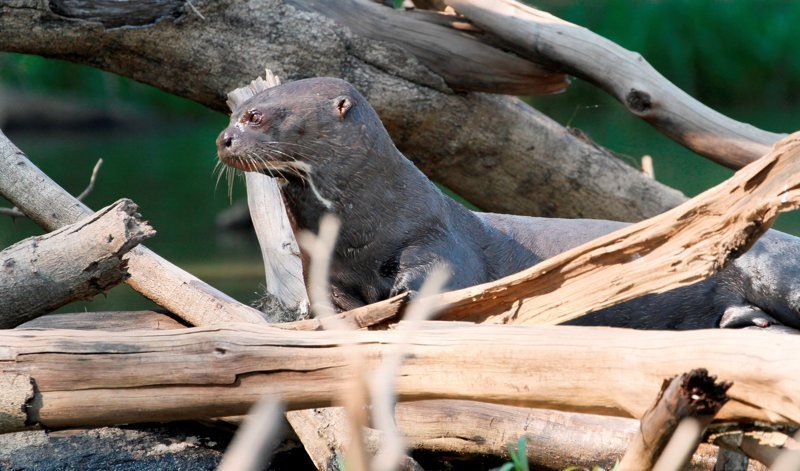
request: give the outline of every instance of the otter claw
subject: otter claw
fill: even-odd
[[[719,325],[720,328],[736,328],[755,327],[765,329],[776,324],[781,325],[778,321],[759,308],[749,305],[739,305],[726,308],[720,320]]]

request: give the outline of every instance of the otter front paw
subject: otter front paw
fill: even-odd
[[[737,305],[726,308],[720,320],[719,325],[720,328],[737,328],[752,327],[765,328],[775,324],[780,324],[772,317],[759,308],[751,305]]]

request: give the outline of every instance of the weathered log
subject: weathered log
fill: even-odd
[[[627,50],[609,40],[586,29],[514,0],[445,0],[445,2],[481,28],[505,40],[507,47],[522,56],[586,80],[603,89],[625,106],[628,111],[641,118],[672,139],[692,150],[730,168],[740,168],[767,153],[772,145],[786,135],[767,132],[750,125],[733,120],[703,105],[663,77],[639,54]]]
[[[478,456],[497,456],[509,460],[508,446],[516,444],[520,437],[526,437],[528,460],[534,469],[546,469],[561,470],[571,466],[589,469],[598,466],[610,470],[624,453],[638,428],[638,422],[632,419],[525,408],[468,401],[419,401],[398,404],[396,412],[398,426],[403,432],[411,449],[467,459]],[[716,461],[718,448],[708,444],[701,444],[686,469],[693,470],[713,470]],[[761,469],[757,463],[751,463],[748,469]]]
[[[800,450],[798,442],[784,433],[773,430],[750,430],[746,431],[736,430],[724,430],[719,433],[712,433],[710,438],[713,443],[721,448],[725,448],[733,453],[744,455],[765,465],[770,468],[783,450]]]
[[[124,75],[225,112],[225,93],[252,80],[266,66],[286,80],[315,76],[336,75],[354,83],[376,109],[400,149],[432,177],[484,209],[501,212],[573,217],[593,217],[632,221],[657,214],[684,201],[681,194],[647,178],[592,143],[583,140],[517,99],[476,93],[454,95],[444,81],[403,48],[358,35],[320,15],[302,11],[278,1],[264,3],[194,0],[193,4],[207,19],[200,19],[183,4],[179,20],[167,15],[154,24],[128,28],[104,28],[100,22],[56,15],[42,2],[4,3],[0,6],[0,49],[67,59]],[[431,49],[439,49],[441,44],[432,44]]]
[[[302,441],[310,457],[318,469],[335,469],[341,452],[346,449],[351,438],[349,431],[348,418],[343,408],[320,408],[314,409],[300,410],[287,414],[287,419]],[[379,450],[383,437],[378,431],[371,429],[363,430],[364,446],[367,452],[373,455]],[[417,471],[422,469],[414,460],[406,456],[398,469],[405,471]]]
[[[125,282],[150,299],[174,313],[191,324],[200,325],[226,321],[264,323],[264,318],[260,312],[236,301],[140,245],[134,248],[125,256],[130,276]],[[47,230],[54,230],[77,221],[81,218],[94,212],[63,189],[29,161],[21,151],[0,132],[0,193],[22,211],[37,224]]]
[[[355,329],[375,328],[379,329],[386,328],[389,324],[399,321],[409,300],[410,295],[407,291],[381,302],[367,305],[322,319],[318,318],[275,324],[274,327],[287,330],[321,330],[326,328],[333,329],[339,327],[344,327]]]
[[[770,226],[780,212],[797,208],[800,203],[800,133],[795,133],[779,142],[769,154],[739,171],[731,178],[676,208],[654,218],[626,227],[549,259],[521,272],[496,281],[439,295],[438,300],[445,305],[441,319],[477,320],[486,322],[554,324],[577,318],[584,314],[650,293],[658,293],[697,282],[717,272],[750,247]]]
[[[697,369],[665,381],[653,406],[642,416],[639,427],[618,467],[620,471],[633,471],[653,468],[659,460],[679,425],[685,418],[699,419],[702,423],[701,435],[693,437],[692,449],[687,453],[690,459],[702,436],[702,432],[710,423],[715,415],[728,399],[725,392],[729,389],[730,383],[717,383],[715,378],[709,376],[705,369]],[[687,463],[671,462],[678,469],[683,469]]]
[[[142,241],[154,235],[155,231],[137,214],[138,206],[129,200],[122,199],[74,223],[41,236],[30,237],[7,248],[0,253],[4,273],[0,278],[0,328],[11,328],[49,312],[72,301],[91,298],[108,290],[125,280],[128,275],[123,256]]]
[[[99,312],[76,312],[45,315],[19,325],[16,329],[66,329],[112,331],[143,330],[158,330],[183,328],[188,327],[167,314],[154,311],[111,311]]]
[[[0,332],[0,364],[5,382],[21,385],[36,383],[35,396],[31,402],[6,403],[10,409],[24,411],[23,423],[55,427],[241,415],[263,393],[282,398],[292,410],[330,405],[348,383],[349,361],[353,351],[363,360],[364,372],[376,369],[406,332],[400,331],[318,332],[285,331],[251,323],[167,331],[109,332],[8,330]],[[407,348],[408,356],[397,376],[397,394],[401,401],[429,399],[460,399],[629,417],[641,417],[665,378],[701,365],[733,384],[729,392],[731,399],[718,414],[719,420],[751,422],[755,420],[800,425],[800,403],[794,393],[800,386],[800,366],[794,359],[800,341],[793,336],[747,331],[648,332],[609,328],[443,325],[433,322],[431,328],[414,331]],[[582,370],[580,376],[564,375],[563,371]],[[31,392],[22,387],[16,394],[20,398]],[[15,425],[3,424],[0,430],[13,430]]]
[[[507,444],[514,443],[524,434],[528,443],[527,451],[530,463],[541,468],[560,469],[572,465],[590,468],[595,464],[609,469],[624,453],[638,427],[638,422],[630,419],[507,406],[469,401],[440,401],[401,402],[396,408],[396,422],[411,449],[465,458],[480,456],[497,456],[508,460]],[[16,328],[117,330],[168,329],[183,327],[167,315],[148,311],[131,312],[74,313],[43,316]],[[338,418],[343,412],[322,412],[318,410],[293,411],[288,419],[299,435],[317,431],[324,436],[319,440],[302,439],[306,448],[325,445],[322,449],[308,451],[312,457],[331,456],[327,445],[348,443],[342,431],[343,425],[329,418]],[[783,442],[767,444],[745,435],[733,445],[728,439],[724,444],[751,457],[771,463]],[[688,469],[709,471],[714,465],[717,449],[711,445],[701,444]],[[367,448],[377,450],[380,437],[377,433],[366,433]],[[724,437],[728,437],[735,432],[727,431]],[[722,444],[719,437],[714,443]],[[318,463],[329,462],[323,458]]]

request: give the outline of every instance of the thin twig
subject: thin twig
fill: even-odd
[[[234,437],[217,469],[219,471],[257,471],[265,468],[275,444],[275,439],[280,428],[280,419],[283,413],[283,407],[281,403],[268,395],[264,395],[252,408],[250,412]]]
[[[103,158],[100,158],[95,165],[90,176],[90,180],[88,186],[75,198],[79,201],[83,201],[93,190],[99,170],[103,162]],[[0,208],[0,215],[9,216],[13,218],[20,217],[28,217],[16,207],[12,208]]]
[[[89,184],[77,197],[78,201],[82,201],[93,191],[97,176],[100,168],[103,163],[103,158],[99,158],[92,171],[90,178]]]
[[[330,299],[331,288],[328,279],[332,255],[341,223],[334,214],[326,214],[320,219],[318,236],[306,230],[298,234],[297,241],[308,253],[310,261],[308,283],[308,292],[312,312],[319,320],[323,328],[343,331],[340,344],[347,347],[346,353],[350,370],[348,385],[343,390],[341,401],[346,411],[350,429],[350,440],[345,458],[347,470],[363,471],[369,469],[367,465],[367,454],[363,431],[369,423],[366,408],[368,400],[366,379],[364,375],[364,359],[360,357],[352,347],[356,341],[346,332],[352,330],[349,325],[334,316],[335,310]]]
[[[9,216],[13,218],[20,217],[26,217],[26,215],[20,211],[20,210],[15,207],[11,208],[0,208],[0,215],[7,216]]]
[[[200,19],[205,21],[207,19],[200,12],[193,4],[191,0],[186,0],[186,3],[190,8]]]
[[[374,375],[370,384],[373,422],[375,428],[384,433],[381,447],[371,462],[371,469],[382,471],[399,469],[406,458],[406,446],[405,441],[395,422],[394,415],[394,407],[397,400],[396,395],[395,381],[406,355],[411,335],[421,322],[429,319],[438,312],[434,296],[443,291],[446,282],[450,275],[448,267],[439,265],[431,272],[420,289],[418,295],[409,305],[400,328],[403,332],[394,350],[383,362]]]

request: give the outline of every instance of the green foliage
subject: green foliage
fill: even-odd
[[[529,471],[528,461],[526,449],[526,436],[519,437],[516,450],[510,446],[508,448],[509,454],[512,461],[504,464],[494,471]]]
[[[750,0],[673,0],[669,1],[647,0],[611,0],[588,2],[565,2],[557,0],[528,0],[538,7],[591,30],[631,50],[641,53],[659,72],[688,93],[711,105],[733,102],[761,107],[795,107],[800,100],[800,55],[796,54],[796,46],[800,41],[800,29],[795,26],[800,20],[800,2],[775,0],[755,2]]]

